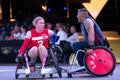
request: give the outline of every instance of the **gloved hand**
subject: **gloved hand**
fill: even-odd
[[[93,51],[93,49],[87,49],[86,52],[88,54],[92,53]]]
[[[87,49],[85,49],[86,53],[88,54],[92,53],[93,49],[93,47],[96,45],[88,45]]]
[[[19,63],[21,62],[22,55],[20,54],[18,54],[15,60],[18,64]]]

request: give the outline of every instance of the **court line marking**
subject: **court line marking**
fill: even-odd
[[[15,70],[0,70],[0,72],[13,72]]]

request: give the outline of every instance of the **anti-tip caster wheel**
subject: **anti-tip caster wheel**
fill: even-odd
[[[15,74],[15,78],[18,79],[19,75],[20,74]]]
[[[72,73],[68,73],[68,78],[72,78]]]
[[[45,75],[42,75],[42,79],[46,78],[45,77]]]
[[[49,74],[50,78],[54,77],[53,76],[53,74]]]
[[[26,75],[25,79],[28,80],[29,80],[29,75]]]

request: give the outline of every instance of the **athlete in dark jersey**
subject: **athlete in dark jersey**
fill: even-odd
[[[80,28],[81,28],[81,32],[83,37],[83,42],[75,42],[73,45],[73,49],[75,53],[80,49],[88,48],[90,46],[97,45],[95,44],[104,45],[104,41],[105,39],[104,35],[103,35],[101,30],[97,23],[90,17],[88,11],[84,8],[80,8],[82,9],[78,9],[77,18],[78,18],[78,22],[81,23]],[[83,66],[83,61],[84,53],[81,52],[77,57],[78,61],[78,63],[81,65],[79,66]],[[86,50],[89,52],[90,50],[91,49]]]

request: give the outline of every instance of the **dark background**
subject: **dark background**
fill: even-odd
[[[0,37],[2,34],[3,38],[0,38],[1,42],[0,40],[0,62],[14,62],[16,57],[18,53],[19,48],[18,47],[20,47],[18,44],[20,44],[20,41],[8,40],[8,41],[3,39],[5,39],[5,36],[9,36],[11,33],[11,31],[13,28],[12,24],[15,23],[10,21],[10,4],[11,2],[12,12],[12,18],[17,20],[15,21],[24,24],[28,24],[27,27],[29,27],[34,17],[39,15],[45,18],[45,19],[47,23],[50,22],[54,24],[57,22],[60,22],[71,25],[75,25],[78,27],[78,31],[80,30],[79,28],[80,24],[78,22],[76,17],[78,9],[84,7],[82,4],[82,2],[90,2],[90,0],[69,0],[69,13],[70,15],[68,19],[67,16],[67,12],[68,11],[64,10],[64,6],[67,6],[66,2],[67,0],[4,0],[0,0],[1,1],[2,11],[2,19],[0,24]],[[119,19],[120,9],[120,0],[108,0],[108,1],[96,19],[97,23],[99,24],[101,29],[104,31],[116,31],[120,34],[120,23],[118,19]],[[43,11],[41,5],[44,5],[47,4],[47,7],[52,10],[49,12],[47,12]],[[13,42],[17,42],[18,43],[13,43]],[[1,24],[2,24],[4,25],[1,26]],[[100,1],[102,0],[97,0]],[[12,41],[12,45],[11,43]],[[17,47],[16,46],[17,44]]]
[[[77,9],[82,7],[84,6],[80,3],[82,2],[88,2],[91,0],[68,0],[69,2],[69,11],[70,17],[68,18],[66,17],[67,11],[64,11],[63,7],[66,6],[66,0],[11,0],[12,10],[13,11],[12,14],[12,18],[14,18],[20,21],[26,21],[31,22],[34,17],[38,15],[43,16],[45,18],[46,22],[50,22],[54,23],[58,22],[67,23],[71,25],[75,25],[79,26],[79,22],[78,24],[76,16],[77,12]],[[120,28],[119,28],[120,26],[119,22],[118,18],[119,20],[120,6],[120,0],[108,0],[107,4],[104,7],[98,16],[96,20],[97,22],[100,26],[102,30],[114,30],[118,32],[119,34],[120,32]],[[3,20],[1,21],[5,22],[10,20],[10,11],[9,13],[10,0],[2,0],[2,9],[3,13],[2,16]],[[51,12],[46,12],[42,10],[41,5],[45,5],[43,4],[47,3],[47,7],[51,9]],[[101,0],[97,0],[99,1]]]

